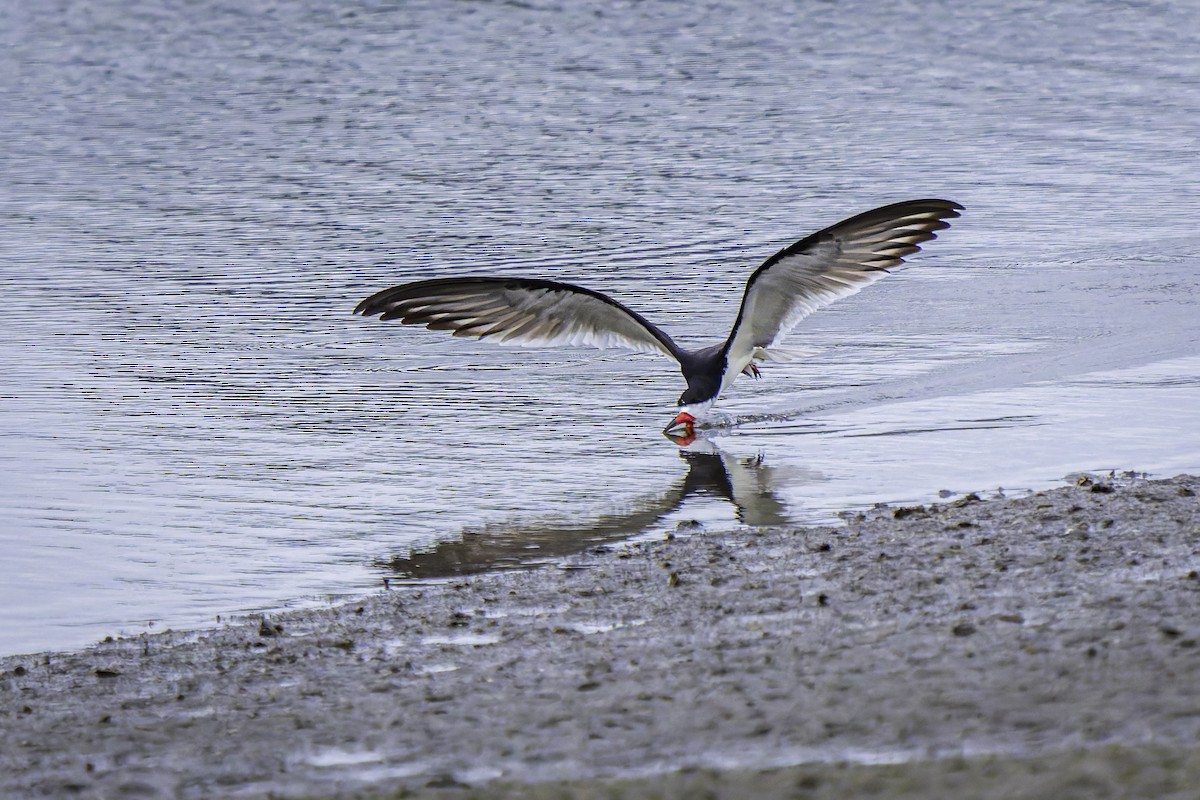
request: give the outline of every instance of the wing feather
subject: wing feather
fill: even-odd
[[[669,336],[635,312],[604,294],[570,284],[538,279],[467,277],[419,281],[386,289],[361,301],[354,312],[438,330],[451,331],[453,336],[483,338],[497,343],[536,346],[572,345],[622,349],[647,353],[659,353],[678,359],[680,350]]]
[[[739,314],[725,346],[727,364],[726,383],[730,382],[755,358],[755,352],[777,346],[796,324],[813,312],[857,291],[889,274],[887,270],[902,263],[905,257],[920,251],[920,245],[935,238],[964,207],[948,200],[931,199],[901,202],[868,211],[820,231],[776,253],[753,273],[747,284]]]

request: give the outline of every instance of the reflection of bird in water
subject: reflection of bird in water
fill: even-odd
[[[683,481],[682,498],[701,494],[715,496],[730,502],[734,507],[739,521],[750,526],[768,526],[785,524],[787,520],[785,506],[774,493],[776,475],[774,470],[763,462],[762,457],[738,458],[726,454],[706,439],[699,439],[688,449],[680,449],[679,454],[689,465],[689,470]]]
[[[703,438],[688,449],[680,450],[680,456],[688,465],[688,472],[663,493],[651,499],[639,501],[626,513],[603,515],[588,522],[543,522],[517,527],[491,526],[465,534],[461,540],[441,542],[429,549],[377,563],[389,573],[405,577],[423,579],[455,576],[532,565],[575,553],[598,545],[622,541],[647,530],[681,507],[690,496],[707,496],[725,500],[734,507],[738,520],[750,526],[782,525],[788,521],[784,504],[775,494],[776,472],[759,458],[738,458],[725,453]]]
[[[694,351],[679,347],[670,336],[636,312],[604,294],[580,286],[548,280],[513,277],[453,277],[418,281],[380,291],[358,303],[355,312],[451,332],[456,336],[535,346],[582,345],[664,355],[677,363],[688,385],[678,401],[679,410],[666,432],[692,433],[695,423],[741,373],[759,377],[758,362],[789,359],[781,344],[789,332],[806,316],[877,281],[947,226],[963,207],[948,200],[928,199],[896,203],[859,214],[800,240],[767,259],[748,279],[738,315],[726,340]],[[677,288],[683,298],[701,287],[683,285]]]

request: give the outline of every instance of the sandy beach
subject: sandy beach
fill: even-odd
[[[965,496],[927,507],[879,508],[829,528],[744,529],[593,549],[546,568],[393,589],[341,607],[244,620],[215,629],[108,641],[78,652],[0,659],[0,795],[6,798],[653,797],[1191,797],[1200,775],[1200,478],[1093,477],[1053,490],[1015,498]]]

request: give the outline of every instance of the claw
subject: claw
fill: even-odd
[[[752,362],[742,370],[743,374],[750,376],[756,379],[761,379],[761,373],[758,367]]]

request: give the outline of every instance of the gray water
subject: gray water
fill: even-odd
[[[0,566],[0,654],[76,646],[109,634],[211,623],[218,616],[325,601],[378,588],[385,577],[426,579],[553,558],[584,545],[683,528],[826,521],[877,502],[923,502],[949,492],[1046,488],[1075,472],[1133,468],[1159,476],[1200,469],[1200,163],[1200,5],[1181,3],[449,3],[0,2]],[[807,320],[790,341],[817,354],[739,382],[720,404],[729,421],[685,454],[660,435],[683,383],[668,361],[611,352],[499,348],[350,315],[363,295],[410,279],[467,273],[528,275],[576,281],[621,298],[689,345],[724,337],[749,272],[770,253],[821,226],[882,203],[930,195],[957,200],[968,212],[905,271]]]

